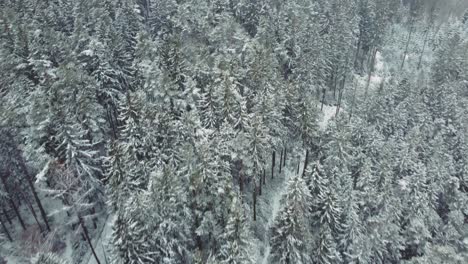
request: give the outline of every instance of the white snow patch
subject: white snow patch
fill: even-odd
[[[399,187],[400,185],[401,190],[405,190],[404,191],[408,189],[408,184],[409,184],[407,180],[403,179],[400,179],[398,182]]]
[[[375,69],[377,72],[385,70],[384,69],[384,60],[382,55],[380,51],[379,50],[376,54],[375,67]]]
[[[102,232],[97,238],[93,240],[93,245],[97,255],[101,263],[108,263],[110,241],[112,237],[113,225],[116,219],[116,215],[109,215],[106,219]],[[89,250],[90,255],[88,260],[82,262],[89,264],[97,264],[96,260]]]
[[[90,56],[90,57],[94,55],[94,51],[90,49],[86,50],[85,50],[81,52],[81,55],[86,56]]]
[[[48,161],[44,167],[40,172],[40,173],[36,175],[36,180],[35,182],[36,184],[42,182],[46,181],[46,174],[48,173],[49,169],[50,161]]]
[[[322,112],[323,114],[322,118],[319,123],[318,123],[321,130],[325,130],[327,126],[329,121],[336,115],[336,106],[324,105],[323,104],[323,108]]]

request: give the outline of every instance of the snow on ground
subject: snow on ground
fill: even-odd
[[[381,53],[382,52],[377,52],[375,61],[374,70],[370,77],[368,90],[371,91],[376,89],[380,87],[381,83],[387,80],[388,78],[387,76],[388,70],[385,64],[385,59]],[[366,88],[368,80],[369,77],[367,73],[362,76],[361,77],[358,73],[354,75],[356,80],[357,80],[359,90],[363,93]]]
[[[379,50],[376,54],[376,60],[374,68],[376,72],[380,72],[384,71],[384,60],[382,55],[380,51]]]
[[[327,105],[323,105],[323,109],[322,111],[323,115],[321,120],[320,120],[318,124],[321,130],[325,130],[327,126],[329,121],[334,117],[335,117],[337,108],[336,106]],[[321,107],[320,104],[319,107]]]
[[[290,170],[288,166],[284,173],[284,177],[283,184],[280,185],[278,190],[273,194],[271,204],[271,215],[266,225],[267,227],[265,231],[264,238],[264,244],[265,248],[263,257],[260,263],[263,264],[268,264],[271,251],[270,240],[270,231],[275,219],[279,212],[281,207],[281,199],[286,192],[287,188],[287,184],[289,177],[292,172]]]
[[[109,250],[110,242],[112,234],[112,227],[115,220],[115,215],[108,215],[104,224],[102,228],[102,232],[96,236],[98,237],[94,239],[92,243],[96,252],[97,256],[101,263],[109,263]],[[89,249],[88,255],[82,263],[93,264],[97,264],[95,259],[90,250]]]
[[[297,172],[298,165],[302,170],[305,154],[299,149],[290,149],[290,152],[286,162],[286,167],[283,169],[281,174],[278,174],[278,164],[275,169],[275,178],[269,182],[267,180],[267,184],[264,189],[265,191],[263,196],[260,196],[259,205],[259,213],[261,214],[265,224],[263,238],[259,241],[260,245],[258,247],[259,249],[263,249],[263,252],[259,252],[257,256],[257,264],[266,264],[271,263],[270,257],[271,253],[270,239],[270,231],[278,214],[281,210],[282,206],[281,201],[287,190],[289,178]],[[292,153],[300,153],[295,155]]]

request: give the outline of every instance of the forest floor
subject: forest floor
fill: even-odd
[[[283,196],[287,190],[287,183],[290,177],[294,170],[290,166],[294,164],[291,164],[285,168],[280,175],[277,175],[277,181],[272,183],[272,188],[265,188],[265,194],[262,198],[264,199],[264,204],[260,206],[262,213],[266,214],[270,214],[265,225],[263,240],[263,254],[260,254],[260,264],[268,264],[271,251],[270,243],[270,231],[279,212],[281,208],[281,200]],[[259,204],[262,202],[260,200]],[[288,160],[286,163],[288,164]]]
[[[92,243],[94,247],[97,256],[101,264],[110,263],[110,261],[108,258],[110,255],[109,248],[112,236],[112,227],[115,220],[115,215],[108,215],[103,225],[100,233],[94,238]],[[82,261],[83,264],[98,264],[98,263],[92,254],[90,250],[89,250],[86,257]]]
[[[296,147],[291,150],[287,157],[286,166],[283,168],[281,173],[279,173],[279,166],[276,166],[275,171],[275,177],[272,181],[269,177],[271,182],[268,182],[264,188],[264,195],[259,197],[259,213],[258,211],[260,225],[257,223],[256,230],[263,235],[256,235],[260,238],[258,244],[257,264],[267,264],[271,263],[271,248],[270,244],[271,234],[271,229],[274,224],[276,218],[282,207],[282,199],[287,191],[289,179],[294,175],[302,173],[305,155],[305,151]],[[336,110],[335,106],[324,105],[321,119],[319,122],[319,126],[321,130],[325,130],[332,119],[335,116]],[[271,167],[270,169],[270,176],[271,178]]]

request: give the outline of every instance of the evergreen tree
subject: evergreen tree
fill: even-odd
[[[254,263],[251,250],[252,247],[251,236],[248,223],[245,215],[242,211],[242,207],[237,198],[233,198],[229,216],[226,225],[226,231],[222,238],[224,242],[220,249],[219,263],[233,264],[238,263]]]
[[[288,191],[284,198],[284,207],[280,212],[272,228],[271,246],[273,260],[277,263],[310,263],[309,251],[310,235],[308,232],[308,221],[310,201],[310,194],[302,178],[298,176],[296,176],[288,182]]]

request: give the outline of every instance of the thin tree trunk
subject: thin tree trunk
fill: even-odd
[[[12,198],[10,196],[9,201],[10,199],[10,203],[14,211],[17,216],[21,226],[23,230],[26,230],[26,227],[24,222],[19,211],[17,206],[15,204]]]
[[[91,208],[91,214],[93,215],[93,219],[92,220],[94,229],[97,229],[97,225],[96,218],[94,215],[96,214],[96,210],[94,206]]]
[[[263,168],[263,185],[267,184],[266,183],[266,170],[267,169]]]
[[[346,79],[346,75],[345,75],[342,81],[341,88],[339,94],[338,102],[336,111],[336,115],[334,116],[338,116],[340,110],[342,99],[343,94],[345,86]]]
[[[403,68],[405,63],[406,57],[408,53],[409,43],[410,43],[413,32],[414,27],[414,23],[412,20],[410,30],[406,44],[405,51],[403,55],[403,58],[402,63],[400,69],[401,71]]]
[[[257,194],[256,187],[257,189],[256,185],[254,188],[253,195],[253,221],[256,221],[256,208],[257,198]]]
[[[357,63],[360,51],[361,45],[362,31],[360,31],[358,41],[356,48],[356,52],[355,53],[353,67],[356,68]]]
[[[10,225],[12,224],[12,222],[10,218],[8,213],[5,208],[2,208],[3,213],[5,216],[5,217]]]
[[[243,178],[244,176],[242,170],[239,172],[239,190],[242,194],[243,190]]]
[[[25,161],[23,157],[19,151],[20,150],[16,148],[16,155],[19,162],[19,164],[23,172],[26,177],[26,180],[30,188],[34,198],[39,208],[41,215],[42,218],[45,223],[48,232],[49,230],[50,232],[50,228],[46,213],[41,202],[37,193],[34,186],[31,175],[30,175],[25,163]]]
[[[308,163],[309,154],[309,150],[306,150],[306,153],[304,165],[302,175],[303,178],[305,176],[306,170]]]
[[[336,100],[336,91],[338,76],[338,69],[336,69],[334,73],[333,80],[333,99]]]
[[[283,167],[287,166],[286,165],[287,153],[287,149],[285,146],[284,150],[283,161]]]
[[[366,101],[367,100],[368,92],[370,84],[371,77],[373,72],[374,72],[374,68],[375,64],[376,56],[378,50],[376,49],[373,50],[372,58],[370,62],[369,68],[368,77],[365,90],[364,101]]]
[[[261,177],[262,177],[260,174],[260,179],[258,187],[258,191],[259,191],[258,195],[261,196],[262,194],[262,182],[260,181],[262,181]]]
[[[326,94],[326,90],[327,89],[323,88],[323,92],[321,106],[321,111],[323,111],[323,108]]]
[[[419,59],[417,69],[419,70],[421,67],[423,55],[425,51],[426,46],[429,34],[430,27],[428,26],[427,30],[426,28],[425,36],[423,44],[423,46]]]
[[[27,202],[28,207],[32,214],[36,222],[40,229],[41,233],[45,232],[44,231],[42,226],[38,219],[34,209],[32,205],[29,201],[29,200],[26,199],[26,204]]]
[[[353,86],[354,90],[353,88],[353,93],[351,105],[349,120],[350,121],[352,117],[355,105],[356,91],[357,88],[355,83],[354,76],[353,77],[353,81],[352,79]]]
[[[17,216],[21,226],[23,230],[26,230],[26,227],[24,222],[16,205],[13,200],[12,195],[9,189],[5,178],[7,174],[3,174],[5,175],[0,176],[4,189],[8,195],[8,199],[12,208]]]
[[[2,219],[1,218],[0,216],[0,221],[3,228],[4,229],[4,233],[5,233],[10,242],[13,242],[12,238]]]
[[[113,119],[110,109],[109,111],[109,107],[106,107],[107,117],[108,122],[111,128],[112,133],[113,137],[114,140],[115,138],[116,140],[117,136],[115,125],[113,121]]]
[[[41,215],[42,218],[45,223],[48,232],[49,231],[50,233],[50,228],[46,213],[39,198],[31,179],[30,178],[28,174],[27,179],[28,177],[27,181],[30,187],[33,194],[33,196],[39,208]]]
[[[93,255],[95,259],[97,264],[101,264],[100,263],[99,259],[95,251],[88,233],[88,231],[82,220],[81,216],[78,216],[79,220],[79,222],[83,230],[83,233],[89,245]]]
[[[195,240],[196,246],[200,252],[201,251],[203,250],[203,242],[200,235],[197,234],[195,230],[194,232],[194,236],[197,238]],[[195,216],[194,222],[195,226],[196,227],[200,226],[200,222],[201,222],[199,217],[198,217],[196,213]],[[192,209],[193,211],[197,210],[197,205],[195,201],[192,205]],[[193,196],[196,197],[196,195]],[[196,200],[194,199],[193,199],[194,201]]]
[[[298,160],[297,169],[297,170],[296,174],[299,175],[300,167],[300,160]]]
[[[106,249],[104,247],[102,243],[101,244],[102,250],[104,257],[105,262],[106,264],[110,263],[108,262],[108,258],[106,253]]]
[[[276,153],[274,150],[272,156],[272,160],[271,175],[272,180],[274,177],[275,159]]]
[[[281,151],[279,163],[279,172],[280,174],[282,170],[282,166],[283,152],[283,148]]]

